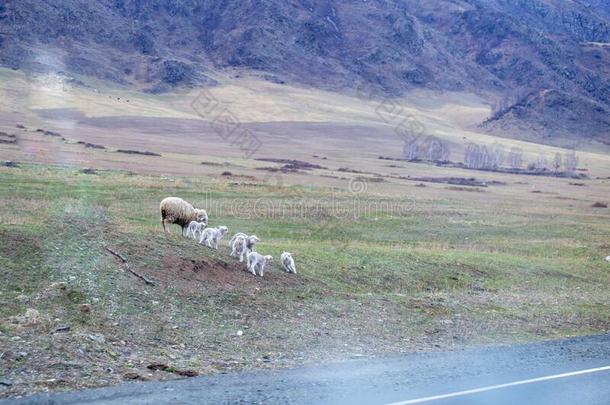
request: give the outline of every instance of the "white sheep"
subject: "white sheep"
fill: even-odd
[[[260,276],[263,277],[265,265],[274,259],[271,255],[266,255],[264,256],[256,252],[250,252],[247,256],[247,270],[255,276],[257,268]]]
[[[191,204],[180,198],[176,197],[167,197],[161,201],[160,205],[161,219],[162,225],[165,232],[169,233],[169,231],[166,227],[166,223],[170,224],[172,223],[180,225],[182,229],[182,235],[184,235],[185,230],[192,221],[203,222],[207,225],[208,221],[208,217],[207,212],[203,209],[196,209]]]
[[[229,246],[233,246],[234,243],[237,238],[241,237],[245,238],[249,236],[248,235],[242,232],[237,232],[239,233],[234,234],[230,240],[229,242]]]
[[[197,240],[200,238],[201,234],[206,227],[208,225],[204,222],[191,221],[188,227],[186,234],[187,237],[191,237],[192,239]]]
[[[239,263],[243,262],[244,256],[253,251],[254,249],[254,245],[260,240],[255,236],[257,235],[247,236],[248,237],[239,236],[235,238],[231,246],[232,250],[229,256],[235,257],[239,257]]]
[[[287,252],[283,252],[281,255],[281,264],[283,268],[286,272],[296,274],[296,269],[294,260],[291,253]]]
[[[606,259],[606,261],[610,262],[610,256],[607,256]]]
[[[200,244],[205,242],[205,245],[210,248],[217,250],[218,248],[219,242],[228,232],[228,228],[225,226],[220,226],[217,228],[206,228],[201,235],[199,242]]]

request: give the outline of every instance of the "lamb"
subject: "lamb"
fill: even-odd
[[[207,212],[203,209],[196,209],[191,204],[180,198],[176,197],[167,197],[161,201],[160,206],[162,226],[165,232],[169,233],[169,231],[166,227],[166,223],[172,223],[180,225],[182,229],[182,235],[184,235],[186,229],[192,221],[203,222],[207,225],[208,221],[208,217]]]
[[[234,243],[237,238],[241,237],[245,238],[249,236],[242,232],[237,232],[239,233],[234,234],[232,238],[231,238],[229,242],[229,246],[233,246]]]
[[[294,260],[291,253],[287,252],[283,252],[281,255],[281,263],[283,268],[287,273],[291,273],[296,274],[296,269]]]
[[[243,262],[244,256],[253,251],[254,250],[254,246],[259,239],[254,235],[245,237],[241,236],[235,238],[231,246],[232,250],[230,256],[235,257],[239,257],[239,263]]]
[[[220,226],[217,228],[206,228],[201,235],[199,242],[200,244],[204,242],[206,246],[213,249],[218,250],[219,241],[228,233],[228,228],[225,226]]]
[[[264,256],[256,252],[250,252],[247,256],[247,270],[256,276],[256,269],[260,270],[259,271],[259,276],[263,277],[265,265],[274,259],[271,255],[266,255]]]
[[[191,221],[188,227],[186,235],[187,237],[191,237],[192,239],[197,240],[200,238],[201,234],[206,227],[208,225],[204,222]]]
[[[239,232],[235,234],[232,237],[229,242],[229,246],[233,247],[233,246],[235,242],[238,238],[245,238],[247,241],[247,246],[250,252],[251,251],[255,251],[254,247],[255,247],[256,242],[260,241],[256,235],[253,235],[249,236],[243,232]],[[232,251],[231,256],[234,256],[235,251]]]

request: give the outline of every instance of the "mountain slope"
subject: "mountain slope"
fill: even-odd
[[[374,1],[358,2],[338,0],[246,1],[191,0],[173,1],[108,0],[92,3],[81,0],[70,0],[55,4],[49,1],[9,0],[0,9],[0,64],[32,72],[63,72],[96,77],[157,92],[181,86],[214,85],[213,71],[220,70],[241,74],[254,73],[277,83],[287,82],[335,91],[350,92],[364,85],[389,96],[402,96],[417,88],[470,92],[481,95],[496,106],[495,114],[482,124],[482,128],[495,134],[562,144],[593,140],[610,143],[610,77],[607,66],[610,59],[610,5],[601,1],[510,0]]]

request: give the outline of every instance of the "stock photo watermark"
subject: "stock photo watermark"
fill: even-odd
[[[381,217],[386,218],[401,218],[407,216],[413,209],[413,202],[406,199],[397,200],[391,199],[366,199],[358,197],[358,192],[352,192],[351,196],[338,196],[333,194],[328,197],[316,198],[300,197],[279,199],[275,197],[220,199],[214,198],[206,193],[204,203],[208,214],[212,216],[223,215],[241,219],[269,219],[295,221],[308,221],[313,219],[334,220],[354,220],[373,219]],[[350,183],[355,187],[366,187],[366,183]],[[359,191],[364,193],[365,189],[358,188]]]
[[[210,121],[211,129],[222,139],[230,145],[238,147],[240,151],[244,152],[244,157],[249,158],[253,156],[262,146],[262,142],[250,129],[244,128],[242,123],[234,113],[219,100],[207,89],[202,89],[191,103],[193,110],[201,117]]]

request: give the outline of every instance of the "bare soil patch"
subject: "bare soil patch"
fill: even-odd
[[[154,156],[158,157],[162,156],[160,154],[148,151],[144,151],[125,149],[120,149],[116,150],[117,153],[132,154],[147,156]]]
[[[298,287],[305,284],[305,280],[274,270],[266,269],[264,277],[255,276],[246,271],[246,265],[235,260],[226,261],[221,259],[206,257],[198,259],[187,259],[175,256],[165,256],[161,259],[162,265],[162,270],[156,273],[150,273],[152,277],[159,281],[159,285],[164,288],[170,285],[187,293],[204,290],[213,291],[253,291],[263,289],[270,289]]]
[[[13,144],[17,143],[17,139],[16,135],[12,134],[9,134],[5,132],[0,132],[0,143],[9,144]]]
[[[507,183],[491,180],[493,181],[480,180],[475,178],[455,177],[401,177],[401,179],[423,182],[436,183],[447,184],[461,186],[482,187],[486,187],[489,185],[504,185]]]
[[[102,145],[91,143],[83,141],[77,141],[76,143],[80,145],[82,145],[87,148],[98,149],[106,149],[106,147]]]

